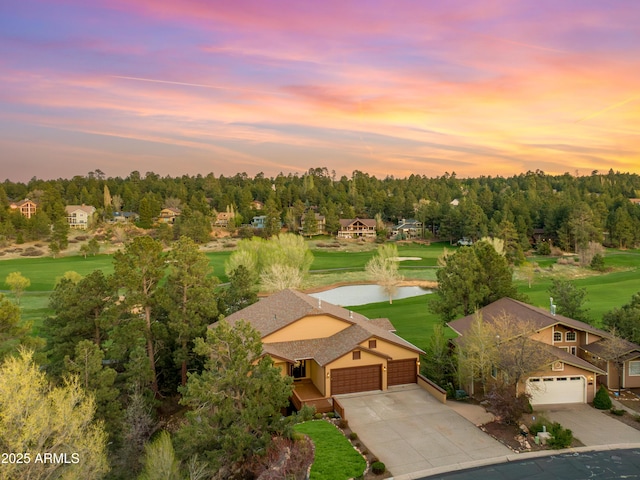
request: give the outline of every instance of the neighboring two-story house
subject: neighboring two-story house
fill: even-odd
[[[411,219],[401,219],[397,225],[393,226],[392,231],[392,235],[402,238],[407,239],[415,238],[421,236],[422,232],[423,224],[419,220]]]
[[[158,218],[158,223],[174,224],[177,217],[181,215],[181,210],[177,208],[166,208],[162,209]]]
[[[29,219],[36,214],[37,210],[37,203],[27,198],[24,199],[24,200],[10,204],[10,208],[18,210],[22,215]]]
[[[622,375],[617,369],[614,361],[603,360],[605,342],[612,335],[586,323],[555,314],[547,310],[508,298],[502,298],[473,314],[453,321],[448,324],[460,337],[453,342],[461,341],[470,328],[477,314],[485,322],[491,322],[506,315],[529,322],[537,329],[529,336],[534,340],[540,342],[540,348],[546,348],[551,352],[553,359],[546,368],[532,374],[520,385],[521,390],[531,394],[531,404],[581,403],[591,402],[597,390],[598,384],[603,384],[610,388],[618,388],[618,376],[622,377],[622,388],[640,388],[640,346],[626,341],[620,358],[622,363]],[[478,392],[478,386],[471,384],[464,386],[470,393]]]
[[[270,356],[283,375],[293,376],[295,386],[292,402],[298,409],[304,404],[314,405],[318,411],[331,411],[333,395],[366,391],[385,390],[390,386],[417,382],[421,350],[393,333],[394,329],[388,319],[369,319],[359,314],[293,290],[283,290],[225,318],[232,325],[239,321],[248,321],[259,333],[263,343],[264,354]],[[208,328],[215,328],[215,323]]]
[[[356,218],[354,219],[340,219],[340,229],[338,232],[338,238],[376,238],[376,219],[364,219]]]
[[[92,206],[81,204],[83,205],[71,205],[65,206],[66,218],[71,229],[86,229],[92,224],[96,208]]]
[[[325,216],[315,213],[316,227],[316,231],[310,234],[315,235],[321,235],[325,233],[326,229],[326,220]],[[304,235],[305,229],[305,215],[300,216],[300,222],[299,233]]]

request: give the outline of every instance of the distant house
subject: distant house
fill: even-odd
[[[134,212],[115,212],[111,221],[111,223],[133,223],[139,221],[139,214]]]
[[[316,224],[317,224],[315,233],[314,231],[311,235],[321,235],[325,233],[326,229],[326,220],[325,216],[315,213]],[[305,216],[303,215],[300,220],[299,234],[304,234],[305,220]]]
[[[630,202],[634,204],[640,206],[640,198],[629,198]]]
[[[221,212],[217,214],[216,219],[214,225],[220,227],[228,227],[229,223],[233,220],[235,216],[234,212]]]
[[[453,199],[450,203],[451,206],[459,206],[460,200],[456,198],[457,199]]]
[[[93,220],[93,217],[96,211],[96,208],[92,206],[81,204],[83,205],[71,205],[65,206],[66,218],[70,228],[77,229],[85,229],[89,227]]]
[[[266,222],[267,217],[264,215],[260,216],[254,216],[251,222],[251,226],[254,228],[261,229],[265,228]]]
[[[354,219],[340,219],[340,229],[338,232],[338,238],[356,238],[360,237],[367,238],[376,238],[376,223],[375,219],[364,219],[356,218]]]
[[[162,209],[158,218],[159,223],[171,224],[175,223],[175,219],[181,214],[181,210],[176,208],[165,208]]]
[[[422,232],[423,225],[420,221],[413,219],[401,219],[392,229],[392,235],[397,237],[408,238],[415,238],[420,236]]]
[[[262,210],[264,207],[264,203],[260,201],[257,200],[253,200],[250,205],[251,205],[252,208],[256,210]]]
[[[37,204],[33,201],[27,198],[19,202],[9,204],[11,209],[17,209],[24,216],[29,219],[36,214],[37,210]]]
[[[542,228],[534,228],[532,232],[531,241],[532,244],[535,245],[539,244],[541,242],[545,241],[545,230]]]

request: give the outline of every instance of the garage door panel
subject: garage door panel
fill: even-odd
[[[381,365],[372,365],[370,366],[356,367],[336,369],[331,369],[331,394],[335,395],[339,394],[352,393],[382,389],[382,382]]]
[[[417,371],[416,358],[399,360],[392,361],[388,361],[387,368],[387,380],[388,386],[408,384],[417,382]]]
[[[538,377],[530,378],[527,382],[527,391],[531,396],[531,403],[535,405],[573,403],[585,403],[585,378],[581,376],[559,376],[557,377]]]

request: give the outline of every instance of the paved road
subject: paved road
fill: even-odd
[[[591,479],[602,480],[625,479],[640,479],[640,448],[625,450],[608,450],[593,452],[570,453],[537,458],[533,458],[466,470],[423,477],[419,480],[475,480],[480,479],[503,480],[576,480]]]
[[[472,423],[447,406],[438,402],[425,391],[416,385],[392,388],[385,392],[346,395],[338,397],[344,407],[350,428],[357,433],[364,445],[380,459],[396,477],[444,466],[455,465],[497,457],[504,457],[512,453],[509,449],[481,431]]]

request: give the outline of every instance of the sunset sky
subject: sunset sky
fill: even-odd
[[[509,175],[538,169],[551,173],[619,170],[640,173],[640,1],[575,0],[321,1],[114,0],[48,1],[0,1],[0,180],[70,177],[100,169],[109,176],[126,176],[133,170],[163,175],[261,173],[270,176],[322,167],[347,175],[356,169],[378,176],[437,175],[455,171],[458,176]]]

